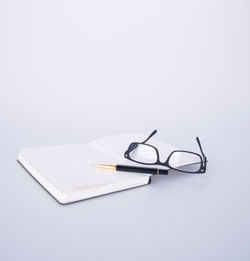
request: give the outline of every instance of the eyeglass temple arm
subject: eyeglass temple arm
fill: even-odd
[[[205,160],[207,159],[202,149],[202,147],[200,141],[198,137],[196,137],[197,142],[199,146],[201,153]]]
[[[157,130],[154,130],[148,137],[147,139],[142,142],[142,143],[146,143],[151,137],[157,133]]]

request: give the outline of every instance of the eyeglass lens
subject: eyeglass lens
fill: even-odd
[[[177,151],[172,153],[169,159],[168,163],[170,168],[182,171],[189,172],[195,172],[199,171],[201,167],[202,161],[199,155],[195,154],[196,153],[188,152]],[[135,149],[131,151],[129,155],[132,160],[142,163],[149,164],[154,164],[158,161],[156,149],[146,144],[138,144],[138,145]]]

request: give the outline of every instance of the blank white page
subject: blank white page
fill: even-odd
[[[145,135],[138,133],[123,133],[125,134],[121,134],[97,139],[87,144],[90,146],[116,159],[118,163],[120,163],[132,165],[138,165],[142,166],[142,164],[138,164],[129,160],[124,157],[124,153],[127,149],[130,143],[135,142],[141,142],[145,140],[148,136],[149,135]],[[173,150],[179,149],[166,143],[158,140],[154,138],[152,138],[147,142],[150,144],[156,147],[159,151],[160,155],[160,159],[161,161],[165,161],[169,155]]]
[[[76,144],[74,145],[65,145],[45,147],[30,148],[22,149],[21,152],[22,157],[27,161],[45,178],[58,189],[63,192],[69,192],[81,189],[88,189],[93,186],[116,183],[127,180],[136,179],[140,178],[140,174],[136,174],[97,169],[92,165],[96,163],[116,164],[115,160],[111,157],[106,155],[103,153],[96,150],[85,144]]]

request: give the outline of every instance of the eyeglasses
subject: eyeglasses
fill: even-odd
[[[155,130],[142,142],[134,142],[130,144],[124,155],[125,158],[137,163],[148,165],[161,165],[180,172],[191,173],[205,173],[206,169],[207,162],[207,158],[203,152],[199,138],[197,136],[196,140],[200,149],[201,154],[193,152],[182,150],[175,150],[170,153],[165,162],[161,162],[159,156],[159,152],[157,148],[151,145],[146,143],[152,136],[156,134],[157,130]]]

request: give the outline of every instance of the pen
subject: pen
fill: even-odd
[[[168,174],[168,170],[166,169],[153,168],[145,167],[141,167],[125,165],[113,165],[99,164],[95,164],[96,169],[97,168],[110,170],[117,171],[131,172],[142,173],[157,175],[166,175]]]

